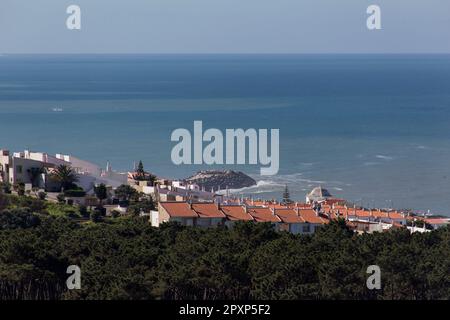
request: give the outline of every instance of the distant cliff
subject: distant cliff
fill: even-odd
[[[227,188],[232,189],[239,189],[244,187],[248,187],[256,185],[256,181],[252,178],[245,174],[239,171],[227,170],[206,170],[197,172],[195,175],[185,179],[185,181],[190,183],[194,183],[205,189],[206,191],[210,191],[213,187],[216,192],[219,188],[223,190]]]

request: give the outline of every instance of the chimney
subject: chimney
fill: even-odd
[[[243,205],[243,206],[245,213],[248,213],[248,208],[246,204]]]
[[[316,216],[318,217],[319,215],[319,208],[317,207],[315,207],[314,210]]]
[[[298,216],[300,216],[300,212],[298,207],[296,205],[295,209],[297,217]]]
[[[275,210],[272,206],[270,209],[270,210],[273,216],[274,214],[275,216]]]

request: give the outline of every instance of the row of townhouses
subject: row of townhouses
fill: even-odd
[[[158,211],[151,214],[151,224],[156,227],[165,222],[174,221],[186,226],[210,227],[221,225],[231,226],[237,221],[242,221],[265,222],[273,224],[276,230],[282,230],[297,234],[309,234],[314,233],[316,229],[326,224],[329,220],[322,216],[318,211],[311,208],[296,207],[288,208],[258,207],[235,204],[223,204],[208,202],[190,203],[192,202],[172,202],[160,202],[158,206]]]
[[[428,232],[423,223],[421,227],[414,227],[415,222],[419,220],[425,222],[434,229],[445,226],[450,224],[450,218],[423,218],[392,210],[356,208],[350,208],[343,204],[338,204],[334,202],[324,202],[320,204],[296,203],[286,205],[273,201],[257,201],[245,199],[244,201],[238,200],[237,202],[227,201],[223,203],[213,202],[171,201],[159,202],[157,211],[150,212],[150,220],[152,225],[157,227],[162,223],[173,221],[185,226],[212,227],[222,225],[231,226],[237,221],[243,221],[264,222],[272,224],[277,231],[289,231],[294,234],[311,234],[332,220],[344,219],[349,227],[360,233],[382,232],[394,228],[407,228],[412,232]]]

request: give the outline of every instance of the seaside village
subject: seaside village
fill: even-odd
[[[181,180],[174,180],[158,178],[143,170],[142,162],[131,172],[123,173],[114,171],[108,162],[104,170],[97,165],[70,155],[59,154],[51,155],[41,152],[24,151],[11,153],[7,150],[0,150],[0,182],[3,186],[10,185],[12,193],[26,194],[59,203],[80,207],[99,208],[103,216],[129,215],[132,201],[135,215],[136,203],[139,210],[138,215],[147,217],[152,226],[157,227],[166,222],[174,221],[186,226],[211,227],[222,225],[230,226],[239,221],[265,222],[273,224],[276,230],[290,232],[294,234],[311,234],[334,219],[342,218],[355,232],[362,233],[382,232],[394,228],[407,228],[412,232],[426,232],[450,224],[450,218],[416,214],[393,209],[363,208],[334,197],[324,188],[317,186],[310,191],[301,203],[289,200],[287,186],[282,201],[245,198],[238,195],[231,195],[226,186],[222,186],[222,190],[206,190],[198,185]],[[60,186],[64,176],[72,176],[73,182],[65,189]],[[97,189],[100,184],[105,191],[103,196],[98,196]],[[139,207],[139,203],[148,203],[149,198],[152,205]],[[54,175],[60,179],[53,179]]]

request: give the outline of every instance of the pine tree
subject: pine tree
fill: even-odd
[[[138,166],[136,170],[137,176],[139,180],[145,180],[145,172],[143,164],[141,160],[140,159]]]
[[[286,184],[283,194],[283,201],[281,201],[285,204],[289,204],[293,202],[292,201],[290,198],[290,194],[287,186]]]

